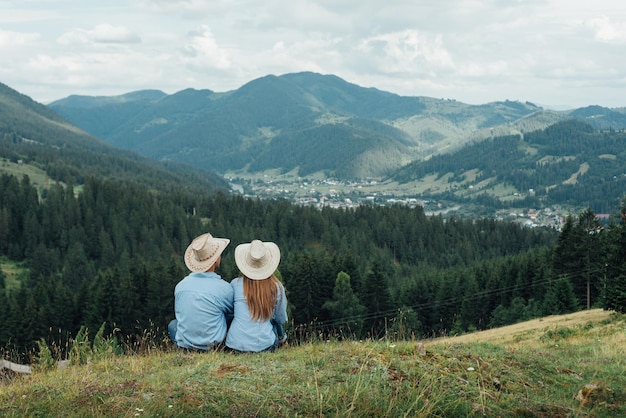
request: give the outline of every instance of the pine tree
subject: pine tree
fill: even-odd
[[[7,208],[3,206],[0,209],[0,254],[7,254],[8,249],[10,240],[9,217],[10,217],[9,212]]]
[[[553,271],[554,275],[568,278],[574,286],[574,292],[580,301],[585,303],[588,310],[599,295],[598,285],[601,281],[604,270],[603,266],[604,262],[603,251],[604,244],[603,229],[593,210],[587,209],[580,214],[578,221],[574,223],[572,216],[568,215],[566,222],[559,236],[553,254]]]
[[[462,331],[474,330],[479,329],[483,321],[481,308],[483,303],[476,279],[471,272],[464,272],[460,274],[464,295],[461,304],[461,317]]]
[[[604,295],[603,300],[603,308],[609,310],[614,310],[622,313],[626,313],[626,197],[621,202],[620,212],[617,217],[617,222],[612,222],[609,228],[607,243],[607,255],[605,266],[603,291]]]
[[[318,252],[297,252],[285,263],[282,269],[285,279],[285,286],[289,292],[289,301],[293,309],[293,316],[295,324],[306,324],[328,320],[328,311],[322,309],[323,304],[332,298],[332,292],[335,282],[332,263],[327,253],[320,251]]]
[[[93,263],[88,259],[82,242],[76,240],[72,240],[68,248],[64,263],[62,270],[62,275],[64,283],[72,289],[77,289],[83,281],[84,282],[91,283],[96,275],[96,271]]]
[[[377,259],[373,263],[371,269],[366,275],[365,280],[364,293],[362,300],[367,310],[367,318],[364,325],[366,331],[371,333],[373,337],[378,337],[383,336],[386,331],[387,322],[392,318],[394,314],[392,310],[391,298],[387,273],[384,268],[382,261]]]
[[[462,294],[460,293],[456,275],[454,272],[447,271],[438,273],[437,277],[435,281],[437,287],[435,291],[435,295],[432,308],[431,321],[433,332],[449,332],[452,328],[459,314],[459,303],[462,299]]]
[[[581,308],[574,292],[573,286],[569,280],[557,280],[555,284],[555,289],[557,298],[559,302],[560,313],[569,313],[578,311]]]
[[[130,270],[130,260],[127,253],[123,252],[114,270],[115,280],[117,284],[115,303],[113,307],[113,322],[121,331],[125,335],[140,335],[147,326],[146,318],[140,316],[140,299],[135,282]]]
[[[595,300],[598,294],[598,284],[604,272],[604,261],[602,257],[603,247],[603,229],[595,213],[592,209],[587,209],[581,213],[575,229],[577,237],[576,243],[577,247],[576,250],[580,263],[580,269],[579,273],[576,277],[580,277],[580,280],[574,280],[573,283],[582,282],[584,293],[582,300],[586,300],[586,308],[590,310],[592,303],[592,299]],[[580,293],[577,293],[580,299]]]
[[[332,300],[325,302],[323,308],[329,311],[333,326],[341,333],[346,333],[360,338],[363,326],[366,312],[366,308],[362,305],[352,288],[350,282],[350,276],[344,272],[339,272],[335,284]]]
[[[622,313],[626,313],[626,275],[621,275],[614,277],[610,280],[606,297],[604,304],[605,309],[609,309],[618,312]]]
[[[578,270],[578,260],[574,245],[575,236],[574,225],[574,220],[571,212],[566,218],[560,233],[557,239],[557,242],[553,252],[552,262],[553,272],[556,275],[571,275]]]
[[[89,293],[89,301],[86,307],[86,325],[89,330],[97,330],[103,322],[106,322],[108,328],[106,334],[112,332],[112,327],[116,326],[115,310],[117,305],[118,283],[114,270],[110,268],[106,270],[98,271]]]
[[[288,263],[284,269],[285,285],[289,290],[289,302],[293,308],[293,320],[296,325],[307,325],[318,319],[315,303],[317,299],[317,271],[313,258],[310,254],[296,253],[290,263]]]
[[[174,313],[173,298],[173,294],[176,281],[182,279],[182,274],[170,278],[170,270],[164,262],[159,260],[151,266],[147,263],[141,263],[135,270],[133,276],[137,283],[145,283],[145,297],[145,317],[149,319],[159,326],[164,327],[172,317]]]

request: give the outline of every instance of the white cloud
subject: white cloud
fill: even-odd
[[[19,48],[37,41],[40,39],[40,35],[37,33],[30,33],[10,31],[6,31],[0,30],[0,53],[12,49]]]
[[[177,16],[192,20],[204,19],[211,15],[215,16],[245,11],[247,6],[240,1],[232,0],[136,0],[135,2],[139,8],[152,13],[165,14],[171,17]]]
[[[626,60],[622,50],[626,41],[626,9],[619,0],[452,0],[438,1],[392,0],[263,0],[112,0],[100,2],[32,0],[18,3],[0,0],[0,81],[43,102],[76,93],[115,94],[152,87],[172,93],[189,87],[228,91],[264,75],[306,71],[334,74],[353,83],[406,95],[445,97],[473,103],[507,99],[579,106],[595,103],[613,107],[626,106]]]
[[[61,35],[57,40],[60,44],[64,45],[101,43],[102,44],[113,44],[136,43],[141,42],[140,36],[123,27],[115,26],[108,24],[98,24],[92,29],[74,29]]]
[[[191,33],[189,41],[184,45],[183,52],[183,59],[186,64],[192,68],[200,70],[214,68],[224,70],[231,67],[231,63],[226,49],[220,47],[214,35],[208,26],[201,26],[198,30]]]
[[[596,39],[602,42],[614,43],[622,43],[626,42],[626,22],[616,23],[611,22],[609,18],[605,16],[601,16],[589,20],[587,24],[594,32],[595,39]]]
[[[19,24],[39,22],[56,18],[58,15],[56,11],[50,10],[42,10],[22,9],[17,7],[11,2],[7,4],[0,2],[0,25]]]
[[[431,73],[436,74],[442,69],[446,70],[455,67],[449,52],[443,47],[442,37],[438,35],[434,36],[426,35],[414,30],[406,30],[401,32],[389,33],[368,38],[361,41],[358,50],[364,54],[375,57],[378,62],[378,67],[382,72],[416,74],[424,73],[424,68],[429,68]]]
[[[260,53],[266,57],[259,59],[264,59],[272,63],[271,68],[273,74],[281,74],[285,72],[295,72],[304,71],[325,72],[326,66],[332,66],[341,61],[341,57],[337,52],[334,46],[335,42],[331,39],[313,38],[313,39],[290,43],[289,44],[284,41],[279,41],[274,44],[271,49]]]

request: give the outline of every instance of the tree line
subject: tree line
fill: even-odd
[[[5,174],[0,175],[0,254],[4,263],[22,267],[25,273],[10,287],[5,273],[0,273],[0,343],[6,352],[28,353],[42,338],[62,348],[83,326],[95,333],[105,323],[106,332],[128,342],[151,330],[165,334],[166,323],[173,318],[173,288],[187,273],[181,256],[192,238],[204,232],[231,239],[219,272],[228,282],[238,274],[233,258],[234,246],[255,238],[277,242],[283,255],[278,271],[288,293],[291,332],[296,339],[320,334],[378,338],[391,333],[404,339],[489,328],[543,315],[570,312],[592,305],[622,311],[626,303],[626,203],[608,226],[600,225],[592,209],[568,218],[562,231],[521,226],[488,218],[474,219],[427,217],[421,208],[364,206],[353,209],[317,209],[293,205],[287,201],[250,199],[219,192],[203,195],[184,192],[163,193],[141,186],[88,177],[82,187],[51,185],[41,197],[26,175],[21,179]]]

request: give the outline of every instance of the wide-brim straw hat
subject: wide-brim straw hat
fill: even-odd
[[[193,272],[205,272],[216,262],[230,241],[229,239],[213,237],[210,233],[206,233],[195,238],[187,248],[185,252],[184,259],[186,266]]]
[[[278,246],[272,242],[263,242],[259,240],[254,240],[250,243],[239,244],[235,249],[235,261],[237,266],[242,274],[252,280],[263,280],[269,278],[276,270],[280,261],[280,251]]]

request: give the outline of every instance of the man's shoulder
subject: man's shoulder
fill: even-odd
[[[175,288],[179,288],[184,287],[187,282],[189,281],[188,278],[190,276],[187,276],[183,278],[175,285]]]

